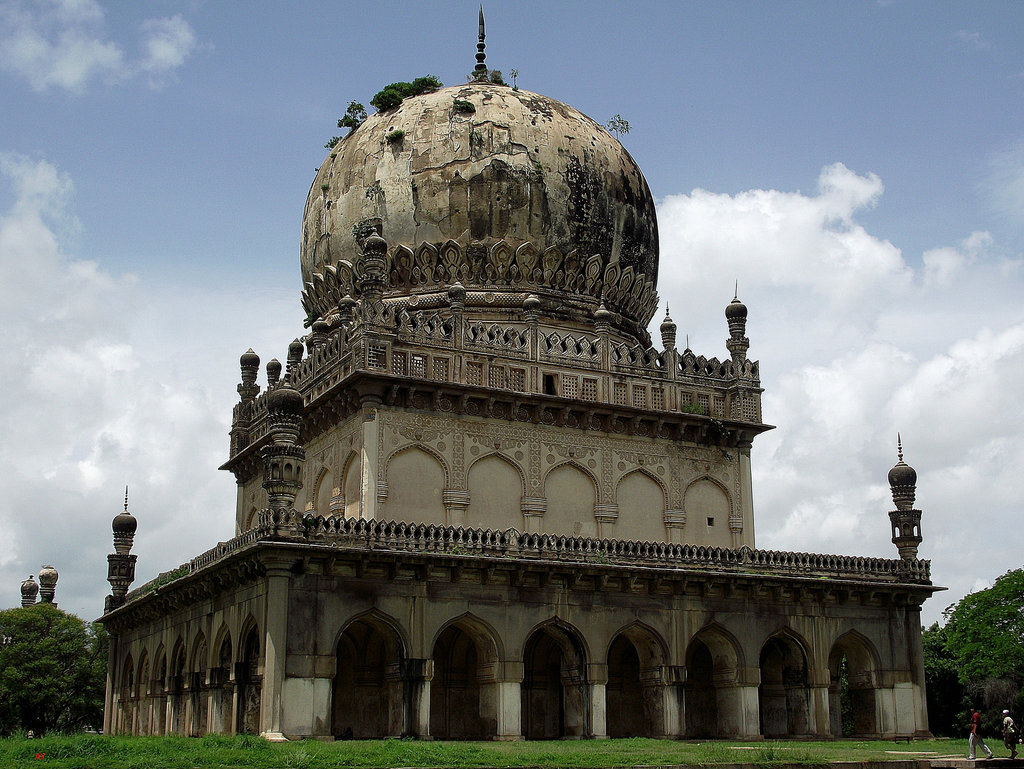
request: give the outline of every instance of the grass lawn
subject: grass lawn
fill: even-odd
[[[250,767],[265,769],[325,769],[332,767],[590,767],[689,765],[736,763],[823,763],[836,761],[899,760],[967,755],[967,740],[938,740],[895,744],[889,741],[853,741],[807,742],[775,741],[756,743],[710,742],[705,743],[644,739],[532,742],[351,741],[328,743],[311,740],[272,744],[255,737],[208,736],[201,738],[161,737],[110,737],[79,735],[46,737],[33,740],[14,738],[0,739],[0,768],[66,769],[192,769]],[[1007,753],[998,744],[997,757]]]

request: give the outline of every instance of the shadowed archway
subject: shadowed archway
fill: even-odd
[[[524,651],[524,676],[522,688],[522,731],[526,739],[559,739],[565,737],[581,737],[590,735],[588,690],[585,677],[586,655],[582,640],[575,630],[559,623],[549,623],[535,630],[528,639]]]

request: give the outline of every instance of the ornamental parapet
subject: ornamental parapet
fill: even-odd
[[[451,556],[481,556],[588,563],[595,566],[612,565],[695,568],[708,571],[767,575],[860,580],[930,585],[930,561],[921,559],[907,560],[765,550],[720,548],[658,542],[647,542],[518,532],[515,528],[498,530],[359,519],[336,516],[305,515],[293,535],[275,533],[272,524],[259,526],[192,559],[188,572],[193,573],[212,565],[232,553],[260,541],[279,540],[368,550],[443,554]]]
[[[499,397],[539,396],[569,399],[586,408],[602,407],[639,409],[657,414],[685,414],[740,422],[766,429],[761,422],[761,392],[757,361],[722,361],[671,348],[663,350],[617,340],[608,332],[560,329],[534,320],[497,322],[469,319],[450,308],[425,310],[388,303],[361,304],[350,321],[326,333],[310,334],[307,353],[293,368],[290,385],[302,393],[306,406],[340,394],[356,374],[384,375],[396,384],[422,382],[430,386],[485,388]],[[268,424],[267,401],[275,385],[235,409],[231,434],[232,458],[267,438]]]

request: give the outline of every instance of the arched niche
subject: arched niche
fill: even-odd
[[[618,516],[614,529],[615,538],[641,541],[660,542],[667,541],[664,520],[666,505],[664,488],[652,477],[640,469],[626,474],[619,482],[616,488],[616,502],[618,510]]]
[[[331,514],[330,505],[330,501],[333,494],[334,482],[334,474],[327,468],[323,466],[317,476],[314,488],[313,497],[314,508],[317,514],[323,516],[327,516]]]
[[[387,467],[387,481],[388,493],[385,509],[385,516],[390,520],[444,525],[446,520],[442,497],[442,493],[446,485],[446,474],[444,466],[440,458],[419,447],[411,447],[402,450],[391,457]]]
[[[200,632],[194,641],[189,683],[191,702],[189,732],[190,736],[203,736],[207,731],[209,699],[206,676],[208,651],[205,635]]]
[[[511,527],[522,529],[521,499],[524,493],[524,484],[521,470],[503,455],[492,454],[476,461],[470,468],[467,480],[470,502],[467,514],[467,522],[470,527],[496,530],[504,530]]]
[[[362,464],[359,452],[352,451],[349,454],[343,467],[341,491],[344,499],[344,517],[349,518],[362,518]]]
[[[690,484],[684,494],[683,508],[687,514],[686,539],[689,544],[726,548],[732,546],[732,537],[729,525],[731,505],[727,491],[717,482],[709,478],[701,478]]]
[[[597,497],[596,482],[590,474],[574,463],[565,463],[551,470],[545,478],[544,493],[547,500],[547,509],[543,519],[542,530],[546,533],[574,536],[597,536],[594,508]]]

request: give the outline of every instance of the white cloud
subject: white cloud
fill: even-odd
[[[73,182],[49,162],[0,153],[0,189],[9,186],[14,203],[0,214],[0,356],[8,367],[0,416],[0,466],[4,467],[5,492],[0,507],[0,606],[16,605],[19,582],[45,562],[54,564],[61,574],[57,597],[62,606],[90,617],[99,615],[105,592],[105,554],[110,551],[110,520],[118,511],[125,482],[132,485],[132,507],[141,522],[136,545],[141,580],[184,561],[233,534],[234,481],[216,468],[226,456],[228,424],[237,376],[237,355],[251,344],[273,354],[301,320],[297,302],[290,292],[259,299],[274,324],[251,332],[246,319],[259,312],[244,294],[211,293],[197,286],[155,286],[143,276],[116,275],[68,253],[64,233],[74,233],[77,222],[71,211]],[[209,328],[218,328],[217,344],[209,344]]]
[[[984,186],[995,211],[1018,228],[1024,227],[1024,139],[993,154],[990,164],[990,174]]]
[[[34,4],[10,0],[0,5],[0,26],[6,31],[0,35],[0,68],[27,81],[34,90],[42,92],[57,88],[80,95],[95,81],[114,83],[130,78],[140,72],[148,73],[151,85],[159,85],[162,77],[182,66],[195,46],[195,36],[189,24],[179,15],[168,18],[146,20],[142,25],[143,58],[139,61],[129,61],[121,44],[108,38],[105,29],[103,8],[93,0],[54,0]]]
[[[981,32],[961,29],[955,33],[955,38],[964,46],[978,50],[990,50],[991,44],[984,36]]]
[[[191,27],[179,14],[173,17],[147,20],[143,25],[143,47],[145,55],[141,63],[142,68],[154,75],[162,75],[182,66],[196,45],[195,35]]]
[[[722,312],[738,277],[741,297],[750,310],[747,328],[752,357],[761,359],[765,420],[779,427],[756,440],[752,456],[758,547],[895,557],[886,516],[892,505],[885,474],[895,461],[896,431],[902,431],[907,460],[919,470],[918,504],[924,511],[922,556],[933,559],[933,579],[951,590],[926,605],[925,617],[932,619],[976,584],[1022,564],[1013,539],[1005,536],[1006,525],[1020,517],[1024,488],[1017,469],[1024,464],[1024,403],[1016,396],[1024,371],[1024,313],[1019,302],[1024,288],[1020,258],[1008,258],[987,231],[970,232],[962,242],[921,254],[921,267],[913,267],[896,246],[869,233],[857,220],[859,213],[881,203],[882,183],[874,174],[859,175],[837,163],[822,170],[815,194],[755,189],[731,195],[699,190],[666,198],[658,208],[662,247],[660,293],[671,306],[681,334],[693,332],[695,353],[725,357],[726,326]]]

